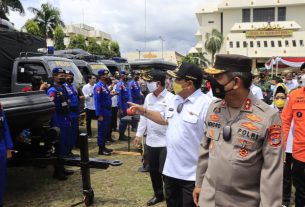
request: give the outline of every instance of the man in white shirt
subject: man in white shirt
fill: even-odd
[[[85,103],[86,121],[86,127],[87,133],[89,137],[92,137],[91,122],[92,119],[96,117],[95,114],[95,107],[93,95],[93,90],[95,86],[96,80],[96,79],[95,75],[91,74],[88,76],[89,82],[89,83],[85,85],[82,89],[85,99]]]
[[[256,98],[260,100],[264,100],[262,89],[254,84],[253,82],[254,78],[253,77],[252,83],[250,87],[250,89],[253,94]]]
[[[141,116],[138,126],[136,136],[134,141],[136,146],[139,146],[146,130],[147,132],[146,143],[147,147],[148,159],[149,171],[154,192],[154,196],[147,202],[147,206],[151,206],[156,204],[164,200],[162,172],[166,156],[166,133],[167,127],[164,125],[160,125],[148,119],[144,116]],[[143,78],[147,83],[147,86],[150,93],[146,97],[144,103],[144,107],[150,110],[157,111],[164,114],[169,101],[174,95],[168,91],[165,87],[165,81],[166,77],[163,71],[153,70],[148,74],[144,75]]]
[[[203,136],[205,128],[204,123],[207,110],[212,100],[206,95],[201,92],[202,74],[202,70],[195,65],[186,63],[184,63],[175,71],[168,71],[168,74],[174,78],[173,89],[176,95],[171,99],[164,114],[161,114],[157,111],[150,110],[142,106],[130,103],[131,109],[138,113],[155,122],[164,125],[168,125],[166,136],[167,155],[163,171],[167,207],[195,207],[192,197],[192,192],[195,186],[196,172],[196,165],[197,163],[200,143]]]
[[[292,89],[298,88],[298,84],[297,80],[293,79],[292,73],[290,72],[291,73],[287,73],[285,77],[286,85],[288,87],[289,91],[294,90]]]

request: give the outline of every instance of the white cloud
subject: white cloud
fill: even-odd
[[[119,42],[121,48],[121,52],[134,51],[138,49],[145,51],[145,39],[146,41],[146,50],[161,50],[161,41],[157,37],[162,36],[164,40],[164,50],[175,50],[184,54],[196,43],[194,34],[198,28],[198,23],[196,19],[195,12],[206,3],[214,3],[219,0],[146,0],[146,36],[145,33],[145,0],[54,0],[25,0],[23,3],[25,8],[30,7],[40,7],[40,4],[47,1],[60,8],[62,18],[66,24],[77,23],[85,23],[98,29],[111,34],[113,39]],[[9,18],[19,28],[24,25],[25,21],[33,16],[28,10],[25,17],[20,17],[19,14],[12,12]]]

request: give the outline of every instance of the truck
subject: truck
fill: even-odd
[[[90,177],[90,168],[106,169],[110,166],[119,166],[123,162],[115,160],[102,160],[94,158],[89,158],[88,149],[88,142],[86,134],[80,134],[80,157],[58,157],[55,153],[55,146],[58,141],[60,130],[55,127],[51,127],[50,123],[55,109],[54,104],[49,98],[44,91],[39,91],[21,92],[23,88],[29,86],[31,77],[35,75],[41,76],[44,81],[50,82],[52,75],[52,68],[59,67],[72,71],[75,75],[75,83],[77,87],[81,87],[84,83],[83,77],[78,69],[71,60],[64,58],[51,56],[47,54],[37,53],[37,49],[45,47],[45,40],[21,32],[8,30],[9,31],[0,31],[0,101],[5,112],[14,144],[13,155],[12,159],[7,162],[10,167],[23,166],[50,165],[61,161],[66,165],[81,167],[84,201],[85,205],[91,205],[94,200],[94,192],[91,186]],[[18,135],[26,129],[30,129],[31,133],[27,139],[23,139]]]

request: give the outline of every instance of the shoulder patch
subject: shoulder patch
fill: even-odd
[[[282,142],[281,141],[281,125],[273,125],[268,128],[269,138],[269,145],[273,147],[277,147],[281,146]]]

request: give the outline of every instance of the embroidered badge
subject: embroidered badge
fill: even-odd
[[[240,125],[246,128],[251,131],[257,131],[258,133],[259,129],[259,128],[254,125],[253,123],[249,122],[245,122]]]
[[[251,121],[258,122],[258,123],[262,121],[262,119],[256,115],[254,114],[247,114],[246,117],[248,119]]]
[[[221,118],[217,115],[210,115],[210,120],[216,122],[218,122],[220,119]]]
[[[101,92],[101,88],[99,87],[98,88],[97,86],[96,91],[98,94]]]
[[[274,125],[270,126],[268,130],[269,134],[269,142],[270,146],[274,147],[278,147],[281,146],[281,125]]]
[[[239,145],[241,148],[251,149],[254,144],[254,142],[243,139],[238,139]]]
[[[244,105],[243,109],[246,110],[250,110],[252,106],[252,100],[250,99],[246,99],[244,103]]]
[[[302,116],[302,112],[298,112],[296,113],[297,117],[301,118]]]
[[[246,158],[248,155],[248,151],[246,149],[242,148],[239,150],[239,154],[242,158]]]

